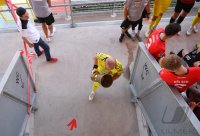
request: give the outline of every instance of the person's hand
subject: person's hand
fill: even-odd
[[[35,46],[34,45],[30,43],[27,45],[31,48]]]
[[[99,73],[97,69],[93,69],[91,73],[93,75]]]
[[[95,81],[96,76],[95,78],[95,76],[99,73],[97,69],[93,69],[91,73],[91,80],[94,81]]]

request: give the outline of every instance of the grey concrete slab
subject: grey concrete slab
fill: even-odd
[[[65,28],[57,27],[57,31],[50,44],[52,56],[58,57],[59,61],[54,64],[48,64],[45,60],[44,56],[37,58],[36,56],[33,60],[33,67],[36,72],[37,100],[39,108],[34,117],[34,132],[35,136],[95,136],[139,136],[135,107],[130,101],[131,95],[128,86],[128,81],[122,76],[114,83],[112,87],[105,89],[101,87],[97,90],[97,95],[93,102],[88,102],[88,96],[91,90],[92,84],[90,80],[90,72],[92,68],[92,57],[97,52],[103,52],[112,55],[121,61],[124,67],[131,61],[135,58],[133,56],[138,43],[126,38],[126,39],[121,45],[118,41],[120,33],[119,25],[106,25],[102,26],[94,26],[71,28]],[[0,51],[0,73],[5,71],[13,56],[16,50],[23,49],[23,44],[19,34],[14,32],[12,33],[0,33],[0,42],[2,47]],[[186,30],[189,26],[190,22],[183,22],[183,30],[181,36],[176,36],[167,41],[167,52],[172,51],[177,52],[183,48],[192,49],[195,43],[199,41],[199,33],[193,35],[189,37],[185,37]],[[77,118],[77,129],[70,131],[67,125],[73,118]],[[146,30],[148,22],[144,22],[144,27],[142,31],[142,37]],[[168,22],[162,22],[159,26],[164,27]],[[34,49],[30,49],[31,52]]]
[[[82,27],[71,29],[58,29],[53,41],[50,45],[51,49],[52,55],[58,57],[59,61],[55,64],[47,64],[44,60],[44,56],[36,61],[34,61],[37,71],[36,79],[38,91],[38,103],[39,109],[35,116],[35,135],[40,136],[68,135],[75,136],[81,135],[84,136],[109,136],[113,135],[118,136],[125,135],[127,136],[138,135],[138,130],[136,114],[134,105],[130,102],[131,96],[128,86],[128,81],[123,76],[113,84],[113,86],[107,89],[100,87],[97,91],[97,95],[93,102],[88,102],[88,96],[91,90],[92,84],[90,80],[90,72],[93,66],[92,57],[97,52],[103,52],[112,55],[121,61],[124,66],[127,62],[127,55],[126,46],[118,43],[118,36],[120,32],[117,26],[97,26],[95,27]],[[76,117],[78,126],[76,130],[71,132],[66,124]]]

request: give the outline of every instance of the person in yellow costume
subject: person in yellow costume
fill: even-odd
[[[154,0],[153,11],[153,16],[149,25],[147,32],[145,33],[145,37],[148,38],[153,29],[155,29],[160,21],[163,15],[166,11],[170,5],[171,4],[171,0]]]
[[[198,10],[198,14],[194,17],[192,22],[192,26],[190,26],[190,27],[187,31],[186,35],[189,35],[187,36],[191,35],[191,34],[193,30],[196,34],[198,31],[198,25],[200,22],[200,7]]]
[[[96,53],[96,55],[94,57],[94,64],[92,72],[93,75],[95,72],[99,72],[98,73],[103,75],[106,74],[110,74],[112,77],[113,81],[119,78],[120,76],[123,72],[122,64],[116,59],[112,57],[109,55],[102,53]],[[100,85],[100,83],[94,81],[93,84],[92,90],[89,96],[89,100],[92,101],[94,99],[95,93],[97,89]]]

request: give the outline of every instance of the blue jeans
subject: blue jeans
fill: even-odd
[[[50,49],[47,43],[45,42],[40,38],[38,42],[39,43],[34,43],[34,48],[37,55],[38,56],[40,56],[42,53],[39,48],[39,46],[44,49],[44,51],[46,58],[47,61],[50,61],[51,57],[50,53]]]

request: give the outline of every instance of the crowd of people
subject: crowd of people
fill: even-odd
[[[143,18],[147,18],[151,20],[148,29],[145,34],[145,37],[148,38],[145,44],[148,51],[157,61],[163,69],[159,72],[161,79],[171,86],[175,86],[180,93],[185,92],[188,99],[188,103],[191,108],[195,113],[199,120],[200,116],[200,89],[197,84],[200,80],[200,44],[196,45],[194,50],[190,52],[186,51],[185,49],[181,49],[178,54],[171,52],[170,54],[166,54],[166,40],[167,40],[175,35],[180,35],[181,29],[180,25],[184,19],[193,7],[195,3],[195,0],[177,0],[173,15],[171,17],[168,25],[164,28],[160,28],[156,29],[163,15],[167,10],[171,3],[171,0],[153,0],[153,13],[150,19],[150,0],[126,0],[124,4],[124,20],[121,25],[121,35],[118,42],[123,42],[125,36],[130,37],[128,38],[136,37],[140,38],[140,34],[143,24]],[[20,7],[15,11],[19,17],[18,25],[22,35],[22,39],[30,46],[28,47],[34,47],[36,54],[39,56],[45,53],[47,62],[56,62],[57,58],[51,57],[50,53],[50,49],[47,43],[43,41],[38,31],[35,27],[29,20],[29,15],[25,8]],[[98,75],[103,75],[107,74],[111,75],[113,81],[119,78],[123,71],[122,65],[118,60],[111,56],[103,53],[97,53],[94,57],[94,64],[92,72],[94,82],[91,93],[89,95],[89,99],[91,102],[94,98],[96,90],[100,86],[103,79],[97,82]],[[32,0],[31,3],[34,12],[37,18],[42,24],[42,26],[45,36],[47,42],[51,41],[50,37],[54,35],[56,29],[53,25],[54,21],[55,21],[53,15],[49,9],[49,7],[51,4],[50,0]],[[191,26],[187,31],[186,35],[190,35],[194,32],[198,32],[198,25],[200,22],[200,7],[198,13],[194,18],[192,22]],[[182,58],[187,63],[187,67],[182,64]],[[132,30],[132,34],[129,33],[128,30],[131,26]],[[138,24],[138,30],[134,29]],[[40,51],[39,46],[44,50]]]
[[[199,0],[177,0],[173,15],[171,17],[168,25],[164,28],[160,28],[156,29],[163,15],[167,10],[171,3],[171,0],[154,0],[153,5],[153,14],[150,20],[150,23],[148,29],[145,34],[145,36],[147,39],[145,45],[150,54],[155,58],[162,68],[159,74],[162,80],[166,82],[168,85],[176,87],[179,93],[186,92],[187,99],[189,105],[199,119],[200,119],[200,89],[197,83],[200,81],[200,44],[196,45],[194,50],[190,52],[184,49],[181,49],[178,54],[173,53],[175,52],[170,52],[170,54],[166,54],[166,40],[176,35],[180,35],[181,29],[180,25],[191,10],[196,2]],[[145,0],[126,0],[124,6],[124,20],[120,26],[122,32],[118,42],[123,42],[124,37],[125,35],[130,38],[135,37],[135,36],[140,37],[140,32],[142,28],[142,19],[147,16],[150,12],[149,7],[149,2],[151,1]],[[198,33],[198,25],[200,22],[200,7],[198,13],[193,19],[191,27],[187,30],[186,35],[189,36],[193,32]],[[185,67],[182,63],[182,58],[188,66]],[[135,27],[139,24],[137,34],[135,31]],[[132,34],[129,33],[128,30],[132,26]]]

